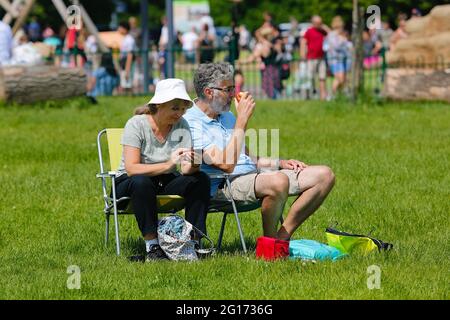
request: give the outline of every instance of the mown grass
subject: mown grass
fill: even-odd
[[[374,229],[373,236],[394,244],[394,250],[389,253],[374,253],[366,257],[351,256],[339,261],[304,264],[299,261],[280,261],[271,263],[255,260],[253,251],[246,255],[239,253],[238,233],[232,216],[228,220],[224,241],[225,251],[210,259],[194,263],[167,262],[147,264],[131,263],[126,258],[144,247],[133,217],[121,217],[122,257],[115,257],[113,240],[107,249],[103,245],[104,227],[100,181],[95,178],[98,167],[95,139],[100,128],[123,126],[136,106],[146,102],[146,97],[113,97],[100,99],[100,105],[92,106],[81,100],[26,106],[0,107],[0,183],[2,191],[0,205],[0,298],[5,299],[430,299],[449,299],[449,283],[450,141],[450,106],[442,103],[396,103],[351,105],[344,102],[284,102],[260,101],[250,126],[254,128],[280,128],[281,156],[300,159],[309,164],[326,164],[333,168],[337,178],[336,186],[324,204],[295,234],[295,238],[306,238],[326,242],[324,228],[338,220],[341,230],[366,233]],[[254,249],[255,239],[261,234],[260,211],[240,215],[249,246]],[[72,264],[81,268],[81,289],[72,291],[67,288],[67,269]],[[367,267],[377,265],[381,270],[381,289],[369,290]],[[208,218],[209,233],[216,241],[222,216],[212,213]]]

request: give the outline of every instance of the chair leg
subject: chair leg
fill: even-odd
[[[114,216],[115,232],[116,248],[116,252],[119,257],[120,254],[120,245],[119,230],[118,213],[116,197],[115,183],[115,179],[113,176],[112,181],[112,188],[113,198]]]
[[[237,210],[233,202],[233,207],[234,213],[236,220],[237,225],[240,236],[242,246],[244,253],[247,253],[247,249],[246,247],[245,240],[242,228],[240,224],[240,221]]]
[[[105,223],[106,221],[105,226],[106,224],[105,229],[105,248],[108,244],[109,236],[109,226],[110,218],[110,214],[105,214]]]
[[[242,228],[241,227],[240,220],[238,214],[237,208],[235,202],[233,198],[231,198],[232,207],[234,212],[235,217],[237,224],[238,229],[241,241],[242,246],[244,253],[247,253],[247,249],[246,247],[245,240]],[[229,189],[230,190],[232,189],[230,180],[227,177],[226,182]]]
[[[220,251],[222,242],[223,234],[224,234],[224,230],[226,222],[227,213],[224,213],[223,217],[220,231],[219,236],[217,248],[218,251]]]

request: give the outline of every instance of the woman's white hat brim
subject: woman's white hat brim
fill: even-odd
[[[162,80],[157,83],[155,93],[151,100],[148,103],[148,105],[153,105],[165,103],[171,101],[175,99],[179,99],[191,102],[190,103],[191,107],[193,103],[186,90],[186,87],[184,81],[180,79],[171,78]]]

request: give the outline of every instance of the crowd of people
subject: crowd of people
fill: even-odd
[[[259,70],[262,91],[267,98],[274,99],[281,97],[287,90],[287,82],[291,92],[303,92],[306,98],[317,97],[321,99],[330,99],[336,96],[346,85],[347,74],[351,71],[353,46],[348,28],[350,24],[339,16],[333,17],[330,27],[323,23],[320,16],[313,16],[308,26],[300,29],[295,18],[290,18],[290,30],[281,30],[269,12],[264,12],[262,25],[252,33],[243,25],[237,25],[234,21],[232,28],[225,36],[219,37],[213,20],[207,13],[194,25],[184,33],[177,31],[174,35],[174,50],[181,53],[176,55],[176,65],[186,68],[203,63],[224,60],[237,65],[236,76],[242,90],[246,84],[252,86],[255,79],[244,79],[248,70]],[[160,80],[167,78],[167,65],[169,34],[166,17],[161,18],[161,29],[159,39],[150,44],[150,48],[142,48],[141,33],[136,17],[130,17],[128,21],[120,24],[117,30],[123,37],[118,54],[101,52],[96,38],[85,29],[68,28],[63,24],[56,33],[49,25],[42,28],[36,18],[32,17],[30,23],[13,37],[9,26],[0,22],[0,53],[2,64],[12,63],[15,49],[23,57],[24,48],[32,42],[42,41],[52,49],[50,57],[56,65],[64,67],[84,67],[89,75],[88,87],[89,95],[94,102],[97,95],[139,93],[143,91],[143,51],[148,53],[147,58],[150,66],[149,77],[149,90],[154,91],[156,83]],[[394,32],[387,21],[379,22],[379,26],[363,30],[364,69],[378,68],[381,64],[383,53],[395,47],[400,39],[407,37],[405,27],[407,16],[400,13],[397,23],[398,27]],[[411,16],[421,15],[419,10],[413,9]],[[329,89],[327,78],[333,78]],[[217,51],[224,51],[228,54],[219,55]]]

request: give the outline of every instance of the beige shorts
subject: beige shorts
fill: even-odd
[[[258,200],[255,193],[255,183],[257,175],[261,174],[261,172],[255,172],[235,177],[231,182],[231,193],[226,183],[223,189],[219,189],[213,199],[220,200],[228,199],[232,198],[237,201],[250,202],[254,202]],[[270,171],[266,173],[272,173],[281,172],[286,175],[289,179],[289,196],[298,195],[300,194],[300,188],[298,178],[299,173],[295,173],[294,170],[282,169],[283,170]]]
[[[310,59],[312,60],[307,60],[307,62],[308,72],[311,79],[314,79],[317,75],[319,79],[320,80],[325,80],[327,75],[327,73],[326,64],[324,59]]]

